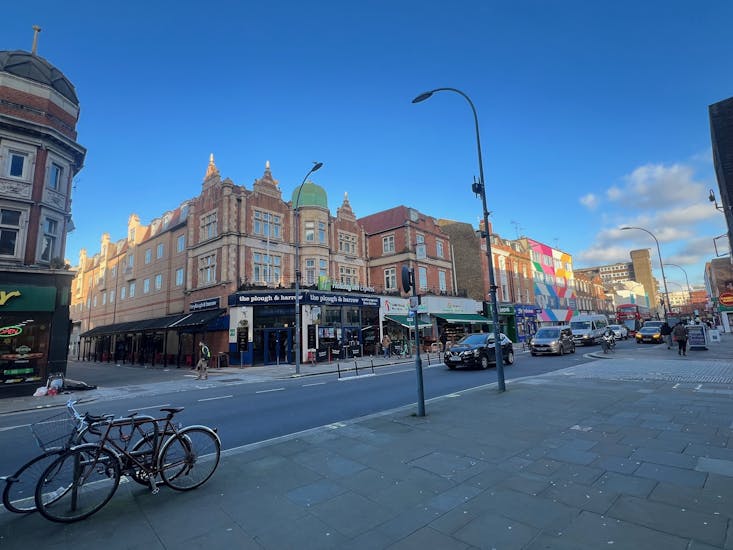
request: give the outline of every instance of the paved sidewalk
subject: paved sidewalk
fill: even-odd
[[[294,548],[422,548],[565,548],[733,549],[733,337],[727,334],[715,348],[681,358],[660,346],[647,346],[548,374],[507,381],[507,392],[500,393],[492,386],[428,401],[426,417],[416,417],[414,406],[309,431],[227,452],[212,480],[195,491],[180,493],[164,488],[156,495],[132,483],[124,483],[107,507],[85,521],[67,526],[44,521],[37,513],[23,517],[0,511],[0,548],[150,549],[217,548],[289,549]]]

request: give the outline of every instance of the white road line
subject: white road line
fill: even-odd
[[[230,398],[233,398],[233,395],[225,395],[227,396],[222,396],[207,398],[203,398],[198,400],[198,402],[201,402],[215,400]]]
[[[29,427],[32,424],[26,424],[22,425],[12,426],[1,428],[0,427],[0,432],[8,431],[11,430],[21,428]]]
[[[167,404],[163,404],[145,407],[140,408],[130,409],[126,412],[134,412],[144,410],[153,409],[157,409],[170,406],[170,403],[165,403]]]
[[[698,384],[695,388],[695,391],[699,391],[702,387],[702,384]]]
[[[673,389],[677,389],[679,387],[679,383],[675,383],[673,386]]]
[[[324,385],[327,383],[325,382],[317,382],[319,383],[315,383],[305,384],[301,386],[303,387],[308,387],[315,386]]]
[[[275,389],[262,390],[255,392],[256,394],[274,392],[279,391],[283,391],[286,389],[284,388],[273,388]]]

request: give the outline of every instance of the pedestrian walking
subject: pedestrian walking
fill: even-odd
[[[197,375],[196,379],[208,379],[208,374],[207,370],[209,361],[211,356],[210,351],[208,347],[203,340],[199,342],[200,354],[200,358],[196,366],[197,371]]]
[[[663,337],[667,345],[667,349],[671,349],[672,343],[672,329],[666,320],[660,328],[660,333]]]
[[[445,351],[446,350],[447,340],[447,332],[444,328],[439,337],[439,338],[441,345],[441,351]]]
[[[678,345],[678,354],[686,356],[686,352],[688,335],[688,330],[681,320],[675,326],[672,332],[674,338]]]
[[[382,348],[385,360],[391,356],[391,349],[390,351],[391,343],[391,339],[386,333],[383,337],[382,342]]]

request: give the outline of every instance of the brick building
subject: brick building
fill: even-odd
[[[33,51],[0,51],[0,380],[0,396],[27,393],[45,381],[50,372],[65,372],[69,331],[69,295],[73,274],[64,263],[66,234],[74,228],[71,219],[72,178],[82,169],[86,151],[77,141],[76,126],[80,111],[79,101],[73,85],[58,69],[36,54],[34,41]]]

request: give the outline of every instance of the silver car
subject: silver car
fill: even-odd
[[[575,353],[575,344],[571,329],[567,327],[553,326],[555,327],[544,327],[540,328],[530,341],[530,352],[532,356],[543,354],[553,354],[562,355],[565,353]]]

